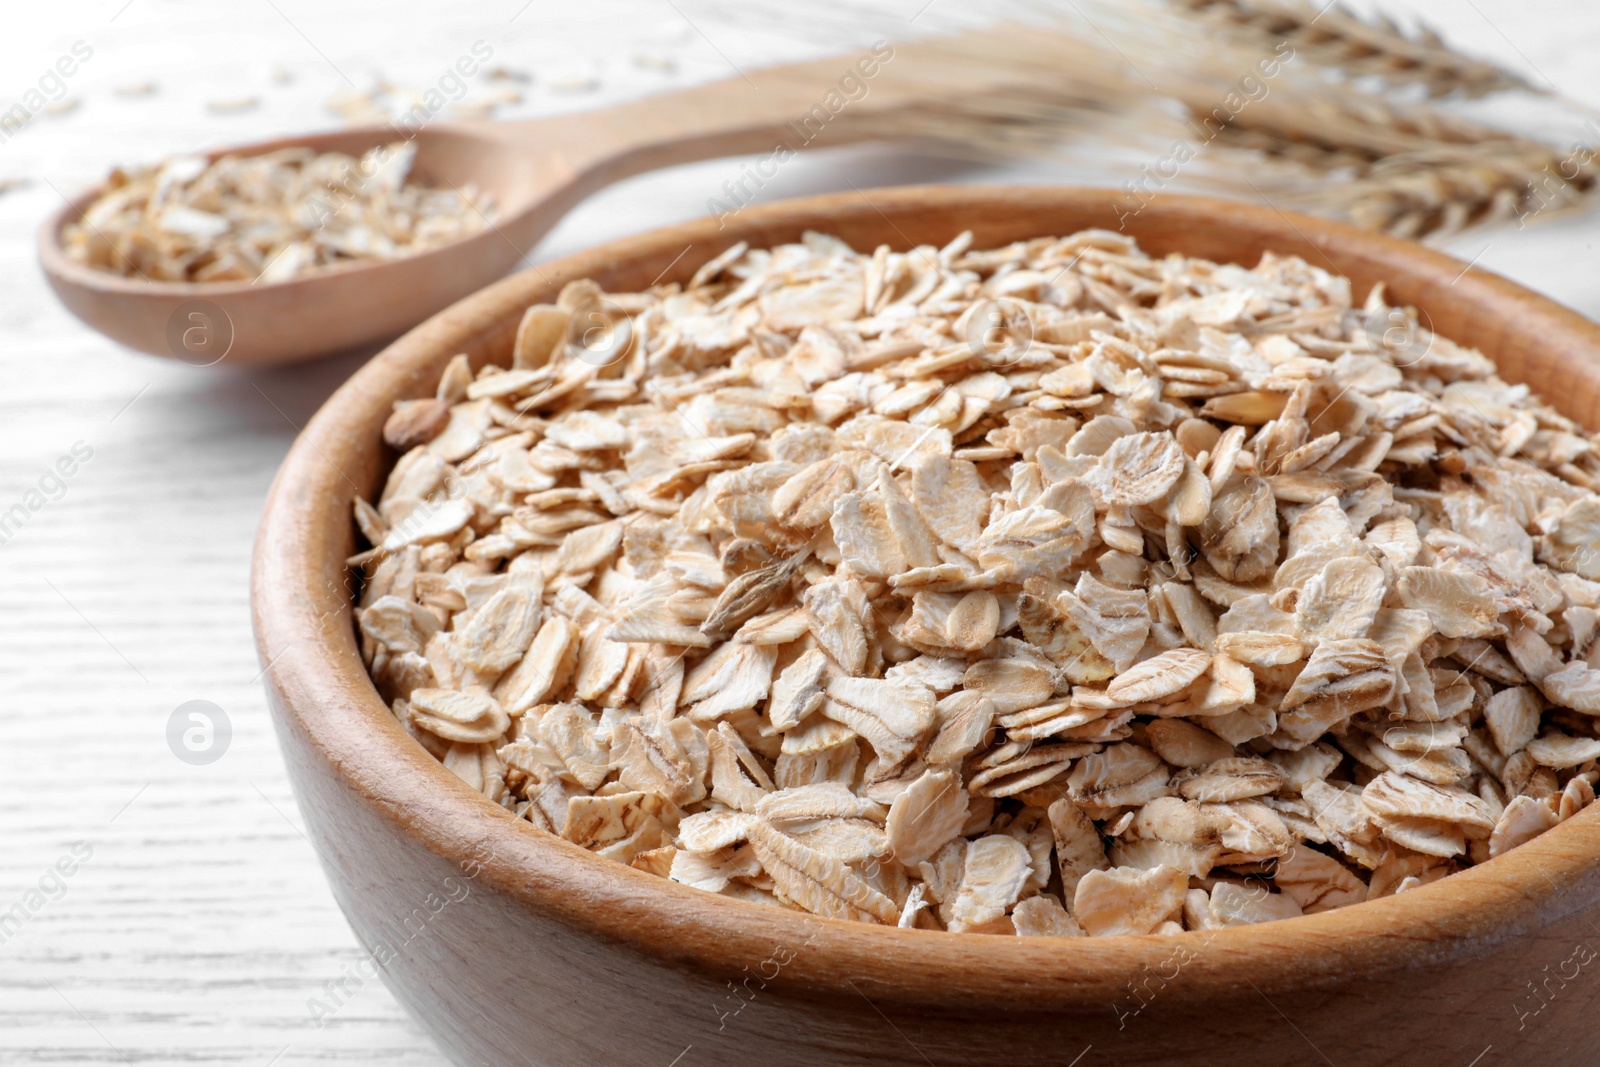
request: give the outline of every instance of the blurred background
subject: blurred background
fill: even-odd
[[[208,147],[395,117],[446,76],[455,60],[481,41],[493,50],[480,75],[443,84],[451,117],[520,118],[592,109],[769,65],[981,25],[1005,17],[1054,20],[1118,54],[1134,72],[1168,67],[1161,43],[1088,0],[983,8],[950,0],[791,3],[690,0],[499,0],[466,4],[289,0],[61,0],[8,6],[0,59],[0,515],[21,502],[27,521],[0,526],[0,1017],[0,1063],[440,1064],[444,1061],[389,997],[332,901],[300,824],[268,721],[249,625],[246,572],[260,505],[281,456],[320,404],[371,352],[274,369],[199,367],[133,354],[83,327],[53,300],[36,266],[35,230],[43,217],[112,168]],[[1408,33],[1419,17],[1461,52],[1493,62],[1536,90],[1437,106],[1547,140],[1562,157],[1576,140],[1600,142],[1584,103],[1600,104],[1600,8],[1581,0],[1394,0],[1350,9],[1394,18]],[[958,135],[956,143],[843,147],[802,154],[753,191],[755,200],[919,182],[1033,182],[1122,186],[1169,151],[1167,133],[1139,134],[1117,121],[1107,142],[998,160],[983,137]],[[1542,217],[1429,238],[1464,261],[1502,273],[1592,317],[1600,316],[1599,215]],[[718,209],[742,169],[738,159],[711,161],[630,179],[581,204],[529,255],[533,262]],[[1269,159],[1242,154],[1207,159],[1169,187],[1256,197]],[[189,707],[213,724],[201,759],[180,741]],[[1183,35],[1186,55],[1222,50],[1209,31]],[[75,57],[71,76],[52,75],[61,56]]]

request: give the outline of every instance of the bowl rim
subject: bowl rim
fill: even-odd
[[[757,246],[805,218],[908,214],[958,206],[991,212],[1024,211],[1041,203],[1104,214],[1127,197],[1120,191],[1056,186],[915,186],[804,198],[744,209],[730,221],[707,218],[616,240],[513,275],[440,312],[374,357],[331,396],[295,441],[273,484],[260,525],[252,565],[252,612],[258,651],[280,731],[293,731],[370,807],[431,853],[457,863],[480,861],[479,881],[576,931],[629,946],[647,958],[713,975],[735,975],[781,946],[801,946],[782,970],[785,988],[816,998],[856,999],[873,990],[871,1002],[986,1010],[1112,1009],[1129,999],[1129,979],[1170,964],[1178,950],[1202,982],[1177,983],[1162,995],[1182,1002],[1204,986],[1246,999],[1274,990],[1335,988],[1367,974],[1404,972],[1484,953],[1600,901],[1600,814],[1594,806],[1505,855],[1402,894],[1277,923],[1177,934],[1074,939],[1003,937],[881,927],[740,901],[669,882],[537,831],[469,788],[405,733],[376,693],[356,648],[348,599],[333,581],[352,542],[346,467],[371,448],[391,400],[430,391],[443,357],[504,334],[528,304],[552,298],[562,283],[632,260],[676,264],[678,278],[742,237]],[[1558,354],[1591,360],[1600,379],[1600,326],[1542,296],[1434,250],[1315,218],[1233,201],[1164,194],[1145,202],[1143,227],[1183,223],[1280,232],[1282,246],[1301,243],[1283,234],[1285,224],[1311,248],[1350,258],[1385,256],[1421,287],[1451,279],[1459,297],[1530,315]]]

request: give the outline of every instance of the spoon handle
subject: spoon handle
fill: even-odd
[[[683,163],[745,153],[772,152],[779,161],[806,147],[932,132],[936,106],[958,107],[962,102],[1008,90],[1038,93],[1072,88],[1089,73],[1074,64],[1084,50],[1081,42],[1063,33],[1031,26],[1002,25],[953,37],[944,36],[894,44],[885,41],[858,52],[770,68],[747,70],[727,79],[654,95],[603,110],[492,125],[495,135],[546,157],[557,156],[588,191],[630,175]],[[920,123],[910,116],[920,107],[927,119]]]

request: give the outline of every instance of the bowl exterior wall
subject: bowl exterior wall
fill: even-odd
[[[1339,989],[1256,988],[1190,967],[1205,957],[1207,945],[1171,943],[1156,964],[1131,971],[1117,998],[1089,1002],[1065,990],[1056,1011],[1014,1010],[1002,996],[957,1009],[880,1001],[879,978],[868,973],[850,976],[860,994],[849,998],[822,997],[784,983],[785,970],[810,950],[804,939],[772,938],[769,951],[730,959],[727,971],[713,973],[661,960],[573,928],[480,877],[481,865],[496,858],[492,846],[464,843],[459,859],[436,854],[351,786],[305,736],[275,690],[270,696],[293,787],[335,897],[370,957],[358,975],[377,974],[454,1063],[476,1067],[591,1067],[616,1063],[688,1067],[976,1067],[1057,1067],[1126,1064],[1148,1067],[1281,1067],[1333,1063],[1341,1067],[1412,1067],[1423,1062],[1466,1066],[1491,1046],[1483,1062],[1593,1067],[1594,1002],[1600,986],[1600,912],[1575,915],[1471,960],[1418,945],[1419,966],[1405,973],[1375,976],[1352,973]],[[929,972],[918,979],[937,988],[942,975]]]

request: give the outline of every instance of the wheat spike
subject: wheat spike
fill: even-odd
[[[1400,99],[1329,74],[1330,61],[1347,75],[1356,72],[1353,24],[1389,43],[1383,85],[1403,81],[1425,85],[1433,96],[1472,95],[1521,84],[1513,75],[1456,55],[1429,34],[1407,36],[1388,23],[1371,25],[1331,9],[1320,18],[1299,0],[1160,0],[1209,18],[1232,12],[1256,13],[1250,20],[1230,20],[1227,33],[1203,39],[1168,6],[1108,0],[1081,0],[1092,14],[1092,32],[1057,21],[1006,24],[906,43],[887,77],[924,84],[922,97],[876,115],[844,111],[838,124],[846,139],[933,140],[955,155],[987,159],[1049,154],[1130,175],[1169,153],[1177,140],[1189,145],[1193,168],[1149,186],[1151,192],[1203,183],[1242,195],[1267,195],[1276,201],[1397,235],[1423,237],[1514,219],[1524,221],[1600,202],[1600,177],[1584,149],[1569,156],[1549,144],[1447,112],[1430,99]],[[1258,33],[1288,38],[1297,54],[1286,59]],[[1424,57],[1403,63],[1393,58],[1403,52]],[[1270,73],[1263,63],[1275,55],[1281,59]]]
[[[1549,146],[1530,141],[1517,144],[1491,144],[1391,156],[1373,165],[1364,176],[1350,182],[1335,182],[1306,197],[1304,206],[1363,227],[1410,238],[1448,235],[1469,227],[1517,221],[1520,226],[1533,219],[1589,206],[1600,183],[1590,152],[1568,156]]]
[[[1187,92],[1182,95],[1197,129],[1218,137],[1262,131],[1289,142],[1376,161],[1392,155],[1447,145],[1467,146],[1524,142],[1523,138],[1511,132],[1446,113],[1425,105],[1403,105],[1341,86],[1282,85],[1277,93],[1229,117],[1225,113],[1200,111],[1206,105]]]
[[[1399,236],[1421,238],[1517,219],[1519,223],[1592,204],[1600,190],[1592,151],[1581,147],[1570,152],[1502,129],[1443,114],[1426,105],[1400,105],[1341,86],[1300,85],[1244,111],[1214,132],[1210,142],[1224,149],[1251,150],[1296,165],[1314,178],[1309,188],[1291,194],[1288,201],[1298,207]]]
[[[1273,40],[1285,40],[1315,62],[1351,76],[1376,76],[1390,86],[1421,85],[1430,97],[1460,96],[1474,98],[1512,89],[1535,93],[1544,92],[1516,73],[1499,65],[1457,52],[1433,30],[1420,25],[1410,33],[1380,13],[1365,19],[1335,4],[1324,8],[1304,0],[1170,0],[1176,7],[1224,21],[1231,29]]]
[[[1395,235],[1416,238],[1453,233],[1465,228],[1514,220],[1522,221],[1588,205],[1600,191],[1592,151],[1581,147],[1569,153],[1550,144],[1444,112],[1426,103],[1402,103],[1315,78],[1283,83],[1268,98],[1254,103],[1223,123],[1199,113],[1188,92],[1191,121],[1216,147],[1257,152],[1298,166],[1312,181],[1287,197],[1294,206]]]

